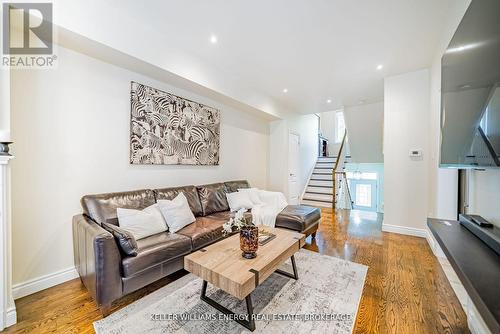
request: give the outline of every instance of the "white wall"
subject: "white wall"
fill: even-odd
[[[289,131],[287,121],[285,120],[278,120],[270,123],[269,128],[269,171],[269,190],[276,191],[280,191],[288,195],[288,135]]]
[[[360,163],[383,163],[383,133],[384,111],[384,102],[373,103],[344,108],[344,115],[349,138],[349,143],[351,159],[350,161]]]
[[[6,142],[10,141],[10,78],[10,74],[11,70],[7,67],[0,67],[0,142]],[[1,36],[3,36],[3,22],[0,28],[0,32]],[[0,14],[3,18],[3,9],[0,9]]]
[[[293,117],[288,120],[289,131],[298,134],[300,137],[300,149],[299,156],[300,154],[299,169],[299,188],[300,194],[302,194],[307,185],[309,178],[316,163],[318,155],[318,118],[315,114]],[[288,152],[288,147],[286,151]]]
[[[10,69],[0,69],[0,142],[5,142],[10,141]]]
[[[204,183],[236,179],[248,179],[252,185],[263,188],[267,187],[268,146],[269,134],[268,122],[168,85],[63,48],[59,48],[58,68],[53,70],[19,71],[12,72],[12,133],[15,143],[13,147],[16,157],[12,165],[13,203],[13,261],[14,265],[13,282],[18,283],[73,266],[71,217],[81,211],[79,200],[85,194]],[[129,164],[130,80],[135,80],[220,109],[222,114],[220,166],[141,166]]]
[[[288,197],[288,138],[290,132],[300,135],[299,166],[299,189],[301,194],[307,185],[308,181],[318,157],[318,118],[315,114],[305,115],[292,117],[282,120],[270,122],[270,129],[269,184],[269,189],[283,192]]]
[[[424,70],[418,71],[391,77],[385,78],[384,83],[384,184],[385,197],[384,225],[395,225],[418,229],[424,229],[426,225],[427,212],[429,144],[429,133],[428,128],[430,115],[429,110],[429,70]],[[423,156],[418,159],[408,157],[410,149],[423,149]]]
[[[340,148],[340,143],[336,143],[336,131],[337,127],[336,120],[336,115],[337,111],[330,111],[328,112],[324,112],[319,114],[320,118],[320,127],[321,133],[324,138],[328,139],[327,152],[327,156],[337,156]]]

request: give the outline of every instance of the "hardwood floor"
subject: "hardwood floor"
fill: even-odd
[[[308,239],[305,248],[329,255],[364,264],[369,267],[355,328],[355,333],[468,333],[466,317],[459,302],[425,239],[389,233],[381,232],[382,216],[377,214],[358,211],[341,211],[334,214],[332,209],[322,209],[323,220],[320,226],[315,240]],[[18,324],[7,329],[4,333],[93,333],[92,322],[101,318],[99,310],[78,278],[65,283],[17,300]],[[125,297],[113,304],[113,312],[182,276],[185,272],[180,272]]]
[[[316,242],[306,245],[305,248],[369,266],[354,333],[468,333],[466,316],[441,267],[424,238],[413,237],[391,233],[381,232],[382,216],[374,213],[359,211],[340,211],[335,214],[332,209],[323,209],[322,213],[323,221],[316,236]]]

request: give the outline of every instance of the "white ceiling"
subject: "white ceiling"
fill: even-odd
[[[132,0],[108,0],[115,3],[117,12],[125,11],[136,20],[159,32],[165,38],[154,42],[160,44],[167,43],[170,47],[203,59],[204,63],[241,80],[248,86],[271,97],[291,111],[306,113],[320,112],[359,104],[360,100],[366,103],[383,100],[383,77],[428,67],[436,53],[440,37],[446,21],[446,13],[454,0],[214,0],[206,1],[184,0],[151,0],[147,2]],[[215,34],[219,40],[215,45],[209,42],[211,34]],[[383,70],[375,70],[378,64],[384,64]],[[327,104],[326,99],[331,99],[333,103]],[[281,92],[286,87],[289,93]]]

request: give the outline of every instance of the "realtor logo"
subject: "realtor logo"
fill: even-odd
[[[14,68],[19,67],[26,68],[43,67],[41,68],[53,67],[54,61],[57,57],[53,54],[53,12],[52,3],[3,3],[2,29],[3,33],[2,40],[3,49],[2,65]]]

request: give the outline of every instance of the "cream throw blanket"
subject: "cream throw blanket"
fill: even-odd
[[[271,227],[275,227],[276,217],[288,204],[285,197],[282,193],[278,192],[273,192],[269,191],[259,190],[259,196],[262,203],[260,204],[255,204],[251,210],[254,225],[262,225]]]

